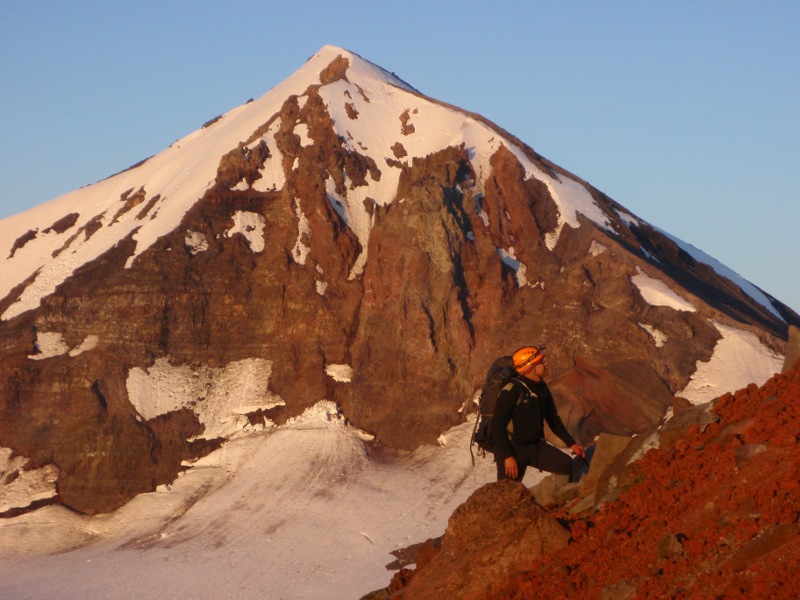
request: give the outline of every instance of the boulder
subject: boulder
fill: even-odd
[[[601,433],[597,439],[596,447],[589,471],[583,482],[584,491],[586,494],[595,492],[597,488],[597,483],[600,478],[624,451],[632,441],[630,437]]]
[[[575,358],[575,366],[560,375],[549,384],[562,419],[577,440],[585,443],[595,438],[598,433],[605,432],[627,437],[646,431],[659,423],[673,400],[673,394],[652,366],[643,360],[623,360],[600,365],[579,356]]]
[[[560,474],[553,473],[545,477],[538,483],[530,488],[531,495],[538,504],[544,507],[550,504],[555,504],[559,503],[559,497],[557,494],[560,490],[569,484],[569,476]]]
[[[544,556],[565,547],[570,539],[570,533],[550,514],[535,503],[526,487],[520,483],[505,480],[487,484],[480,488],[454,512],[442,539],[441,550],[425,567],[419,568],[405,591],[404,599],[457,598],[464,600],[496,597],[511,576],[529,569]]]
[[[626,461],[617,461],[618,457],[623,453],[630,443],[632,438],[623,436],[601,433],[597,439],[588,474],[579,481],[571,483],[567,475],[550,474],[529,490],[536,502],[542,506],[546,506],[551,504],[564,505],[580,498],[571,512],[581,512],[590,509],[594,506],[594,496],[600,479],[612,465],[618,465],[623,469]]]

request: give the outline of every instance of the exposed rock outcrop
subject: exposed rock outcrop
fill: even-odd
[[[660,422],[666,410],[672,403],[673,397],[664,381],[659,378],[654,368],[645,361],[629,360],[607,364],[605,369],[598,368],[579,357],[576,361],[576,366],[554,380],[550,385],[559,409],[559,413],[570,431],[575,432],[577,439],[587,442],[602,432],[623,436],[644,433]]]
[[[488,484],[476,491],[452,516],[441,542],[441,551],[414,575],[403,597],[409,599],[447,598],[476,599],[496,597],[509,575],[518,571],[530,569],[532,565],[547,555],[566,546],[569,540],[569,532],[556,520],[534,502],[526,488],[521,484],[506,480]]]

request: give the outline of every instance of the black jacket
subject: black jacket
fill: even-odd
[[[557,412],[554,401],[549,389],[544,381],[537,382],[512,378],[499,393],[492,422],[492,433],[496,441],[495,458],[501,460],[514,455],[512,444],[520,444],[533,443],[544,439],[544,422],[546,421],[550,428],[568,447],[574,445],[575,441],[565,427]],[[509,440],[508,427],[510,421],[514,429]]]

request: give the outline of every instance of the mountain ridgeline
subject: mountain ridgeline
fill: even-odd
[[[575,437],[586,441],[602,431],[627,436],[657,424],[728,330],[736,330],[778,361],[784,351],[788,324],[800,324],[798,315],[767,294],[709,262],[486,119],[425,96],[395,76],[346,50],[326,46],[290,77],[258,99],[222,115],[159,154],[123,172],[0,222],[2,281],[0,291],[0,447],[18,459],[18,470],[44,473],[38,491],[0,508],[6,517],[54,501],[88,514],[114,510],[136,495],[172,481],[186,464],[241,434],[282,423],[322,400],[334,400],[345,417],[387,446],[405,450],[430,442],[473,412],[472,400],[493,358],[528,343],[547,343],[556,401]],[[246,398],[234,395],[225,381],[249,381]],[[648,292],[657,287],[668,300],[656,303]]]

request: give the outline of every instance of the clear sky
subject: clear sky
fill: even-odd
[[[555,2],[551,1],[328,1],[206,0],[112,1],[0,0],[0,219],[106,177],[159,152],[214,117],[263,94],[293,72],[326,43],[344,47],[393,72],[425,94],[485,116],[512,133],[541,154],[593,184],[642,219],[701,249],[800,313],[800,185],[800,1]]]

